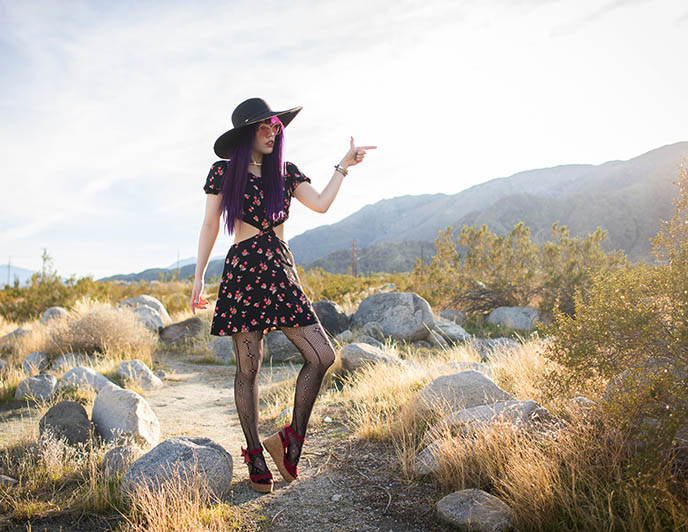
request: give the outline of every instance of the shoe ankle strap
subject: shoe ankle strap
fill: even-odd
[[[305,441],[305,437],[301,437],[299,434],[294,431],[293,427],[289,424],[284,426],[285,432],[294,436],[299,442],[304,443]]]
[[[257,454],[261,453],[263,451],[263,447],[262,446],[252,449],[246,449],[245,450],[243,446],[241,446],[241,454],[243,458],[244,456],[244,463],[249,463],[250,461],[250,455]]]

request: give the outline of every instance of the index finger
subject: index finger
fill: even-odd
[[[378,147],[376,146],[359,146],[356,148],[363,149],[374,149]]]

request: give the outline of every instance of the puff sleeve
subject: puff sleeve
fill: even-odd
[[[294,163],[288,162],[286,164],[288,183],[291,196],[292,195],[300,183],[304,182],[311,183],[311,179],[302,173]]]
[[[206,194],[211,194],[218,195],[222,190],[223,178],[227,165],[227,161],[221,160],[213,163],[207,177],[203,188]]]

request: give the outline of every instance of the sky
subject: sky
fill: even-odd
[[[176,260],[196,256],[206,198],[202,188],[215,155],[212,148],[216,138],[231,127],[231,112],[242,100],[263,97],[274,111],[303,105],[303,109],[285,131],[285,158],[297,164],[318,191],[326,187],[352,136],[356,145],[376,145],[362,163],[351,168],[328,212],[318,214],[294,200],[285,229],[286,240],[316,226],[335,223],[371,203],[398,196],[437,193],[453,194],[477,184],[526,170],[572,163],[600,164],[609,160],[625,160],[661,146],[688,139],[688,68],[688,3],[683,0],[409,0],[164,2],[0,1],[0,263],[39,271],[44,248],[60,275],[103,277],[174,265]],[[224,256],[235,238],[221,232],[210,257]]]

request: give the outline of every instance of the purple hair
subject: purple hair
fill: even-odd
[[[222,189],[224,218],[228,234],[232,236],[236,219],[241,217],[244,195],[248,178],[248,167],[252,149],[260,122],[242,128],[237,145],[228,161],[224,176]],[[273,152],[263,155],[261,177],[257,183],[262,183],[264,202],[267,219],[275,221],[283,214],[285,179],[285,169],[283,160],[284,138],[284,125],[280,134],[275,136]],[[280,122],[277,116],[271,118],[270,123]]]

